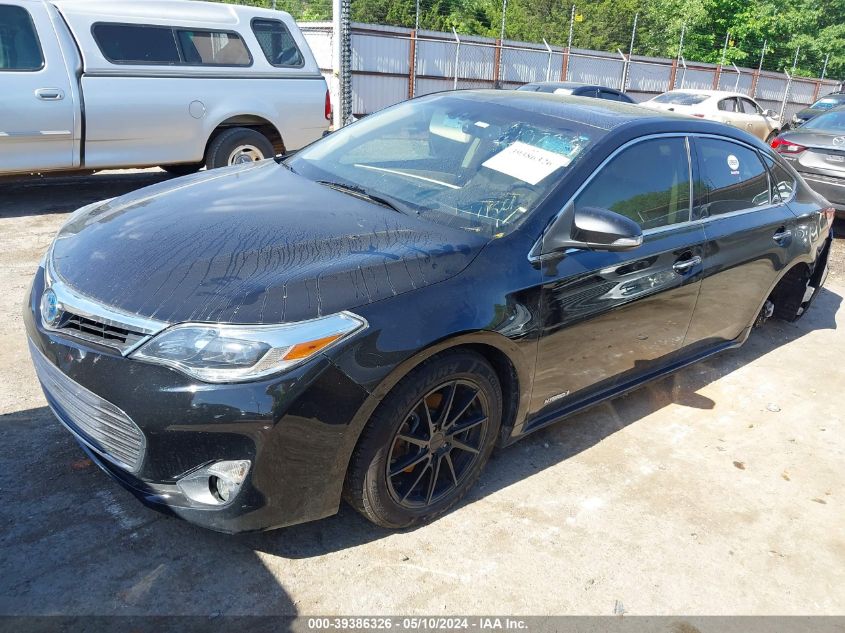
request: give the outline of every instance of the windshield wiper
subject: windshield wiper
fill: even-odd
[[[357,197],[362,198],[386,207],[403,214],[407,214],[408,212],[401,203],[393,199],[379,195],[370,193],[362,187],[355,185],[332,181],[319,180],[318,183],[334,189]]]

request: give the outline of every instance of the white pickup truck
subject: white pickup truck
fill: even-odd
[[[175,174],[262,159],[281,152],[296,150],[321,136],[328,128],[332,110],[326,83],[303,36],[288,13],[251,7],[184,0],[0,0],[0,175],[152,166],[158,165]]]

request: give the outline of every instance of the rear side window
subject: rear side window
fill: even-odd
[[[768,156],[765,156],[765,160],[769,168],[771,176],[771,187],[772,203],[778,203],[787,202],[792,196],[796,186],[796,182],[794,178],[786,168]]]
[[[719,101],[718,105],[718,109],[723,111],[734,112],[741,112],[738,104],[736,98],[727,98]]]
[[[279,67],[302,67],[304,63],[304,58],[285,24],[277,20],[255,19],[252,23],[253,32],[267,60],[271,65]]]
[[[15,71],[37,71],[43,67],[44,61],[36,31],[30,14],[22,7],[0,4],[0,71],[8,70]]]
[[[732,142],[711,138],[697,138],[696,143],[706,197],[706,204],[700,209],[703,217],[713,216],[770,204],[770,195],[768,175],[760,159],[754,150]]]
[[[690,217],[690,178],[686,142],[682,137],[645,140],[625,149],[610,161],[576,198],[575,208],[597,207],[607,209],[633,219],[645,230],[688,221]]]
[[[179,64],[181,61],[173,29],[166,27],[140,25],[102,24],[93,25],[93,35],[104,57],[114,63],[147,64]]]
[[[243,41],[236,33],[215,31],[199,31],[177,30],[178,37],[185,63],[192,65],[247,66],[251,65],[251,59],[248,51]]]
[[[102,53],[110,62],[118,64],[173,65],[250,66],[252,61],[244,42],[235,32],[178,29],[164,26],[98,23],[93,26],[92,33]]]

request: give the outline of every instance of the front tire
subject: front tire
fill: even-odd
[[[211,169],[238,164],[248,163],[273,157],[275,152],[272,143],[264,135],[257,131],[249,128],[237,127],[226,129],[214,137],[207,150],[205,162],[207,169]]]
[[[363,431],[352,457],[345,484],[344,498],[372,523],[387,528],[405,528],[434,519],[455,505],[476,482],[494,447],[501,422],[502,402],[501,387],[496,373],[483,356],[466,349],[434,356],[417,367],[398,383],[379,406]]]

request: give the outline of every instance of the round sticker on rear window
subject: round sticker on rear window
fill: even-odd
[[[732,154],[727,157],[727,163],[731,170],[738,170],[740,164],[738,158]]]

